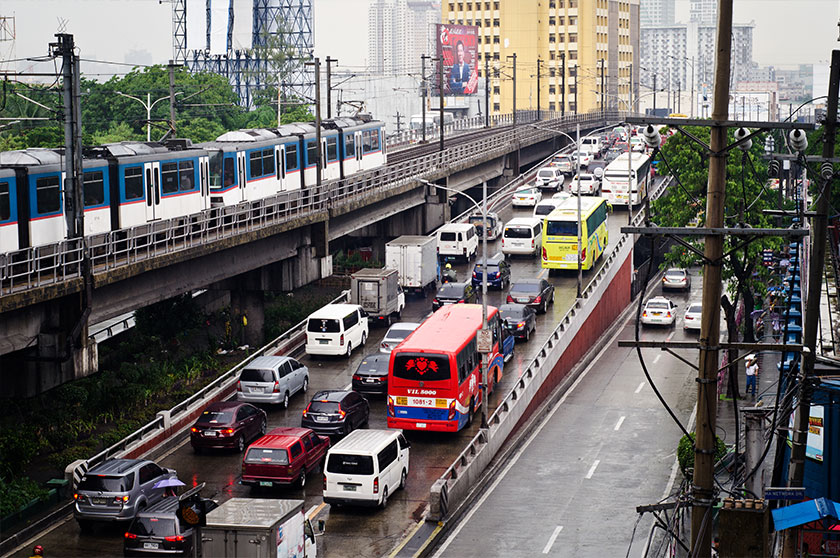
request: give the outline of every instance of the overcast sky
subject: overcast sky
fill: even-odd
[[[0,15],[16,17],[16,39],[13,50],[10,42],[0,42],[0,61],[48,54],[48,44],[61,27],[74,35],[82,57],[113,62],[128,62],[142,64],[165,63],[172,56],[171,7],[169,2],[156,0],[4,0],[0,6]],[[739,23],[755,21],[754,58],[760,65],[785,65],[828,61],[831,48],[838,48],[838,21],[840,17],[840,0],[734,0],[735,21]],[[366,66],[367,44],[367,10],[370,0],[313,0],[315,8],[315,46],[317,55],[338,57],[341,66]],[[82,69],[87,73],[100,72],[99,78],[108,79],[107,72],[125,72],[126,67],[99,65]],[[677,20],[688,20],[688,0],[677,0]],[[22,72],[33,67],[30,63],[19,63],[17,69]]]

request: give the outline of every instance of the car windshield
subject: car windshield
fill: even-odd
[[[515,193],[516,195],[521,196],[530,196],[535,195],[535,193],[534,189],[525,189]]]
[[[520,293],[537,294],[541,292],[541,287],[539,283],[515,283],[510,290],[512,292]]]
[[[247,463],[259,464],[260,463],[267,463],[281,465],[288,465],[288,455],[286,449],[260,448],[249,448],[244,460]]]
[[[330,333],[336,333],[340,332],[340,324],[338,319],[325,319],[309,318],[307,325],[307,331],[311,332]]]
[[[525,311],[524,313],[524,308],[503,308],[501,311],[501,315],[502,319],[518,319],[524,317]]]
[[[374,471],[372,456],[366,455],[351,455],[334,453],[329,456],[327,464],[327,472],[340,474],[363,475],[372,475]]]
[[[217,411],[205,410],[199,418],[198,423],[219,424],[227,424],[233,421],[233,413],[230,411]]]
[[[543,170],[539,171],[538,176],[541,178],[553,178],[555,175],[554,171],[548,170]]]
[[[385,339],[390,340],[402,340],[406,338],[413,330],[409,329],[390,329],[386,334]]]
[[[506,227],[504,233],[504,238],[524,238],[526,239],[531,237],[531,227]]]
[[[266,369],[261,369],[245,368],[240,375],[240,381],[253,382],[273,382],[274,379],[272,370]]]
[[[670,270],[665,273],[666,277],[670,278],[683,279],[685,276],[685,272],[678,270]]]
[[[167,537],[176,535],[176,520],[174,517],[170,518],[144,517],[138,517],[133,523],[129,530],[132,533],[141,536]]]
[[[122,476],[116,477],[112,476],[92,475],[86,475],[80,482],[78,486],[78,491],[113,492],[128,492],[133,488],[134,480],[133,475]]]
[[[648,302],[646,308],[650,310],[667,310],[670,308],[669,307],[668,303],[662,302]]]
[[[702,304],[697,303],[699,304],[691,304],[688,310],[688,313],[696,314],[700,314],[702,310]]]
[[[537,215],[547,215],[551,213],[555,208],[555,206],[551,204],[539,204],[535,209],[534,213]]]
[[[386,355],[385,358],[380,358],[378,355],[370,357],[366,357],[360,364],[357,369],[357,373],[378,374],[387,374],[389,362],[390,358]]]
[[[497,272],[499,268],[499,264],[497,263],[490,262],[486,265],[488,265],[488,269],[490,273],[492,273]],[[476,271],[479,271],[483,269],[483,263],[479,262],[480,263],[476,263],[475,268]]]
[[[440,287],[437,293],[439,297],[450,298],[460,298],[464,293],[464,287],[462,284],[454,283],[447,283]]]
[[[546,227],[546,234],[550,236],[577,236],[577,229],[578,225],[576,221],[570,221],[548,220]]]
[[[339,410],[339,403],[335,401],[312,400],[308,408],[309,412],[317,413],[332,414],[337,414]]]
[[[415,354],[399,353],[394,359],[394,363],[392,371],[394,377],[414,381],[435,381],[448,380],[450,377],[449,356],[441,354]]]
[[[440,235],[440,240],[443,241],[455,241],[456,239],[456,233],[452,232],[442,232]]]

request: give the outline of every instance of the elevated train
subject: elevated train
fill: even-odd
[[[309,188],[316,184],[316,129],[313,123],[295,123],[269,129],[229,131],[212,142],[194,144],[184,138],[163,142],[125,142],[83,149],[83,190],[86,236],[124,229],[158,220],[190,215],[211,207],[230,206],[269,197],[276,194]],[[67,238],[63,191],[66,165],[63,149],[32,148],[0,153],[0,253],[58,242]],[[322,181],[340,179],[386,164],[384,123],[367,117],[345,117],[322,121]]]

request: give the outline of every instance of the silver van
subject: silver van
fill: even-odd
[[[308,368],[291,357],[283,356],[264,356],[255,358],[241,371],[236,389],[237,400],[255,403],[283,404],[284,408],[288,408],[290,396],[300,391],[305,393],[309,387]]]

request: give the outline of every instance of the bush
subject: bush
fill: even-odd
[[[32,500],[45,498],[49,492],[30,479],[25,477],[8,481],[0,479],[0,517],[6,517],[30,503]]]
[[[681,438],[678,445],[677,454],[678,460],[681,470],[686,478],[691,479],[693,475],[694,462],[695,458],[694,444],[695,438],[695,433],[691,433],[690,438],[685,435]],[[727,454],[727,447],[720,437],[716,437],[715,463],[719,461]]]
[[[40,445],[39,438],[32,428],[23,427],[15,429],[3,429],[0,433],[0,455],[2,459],[0,473],[0,478],[12,478],[22,475],[36,454]]]

